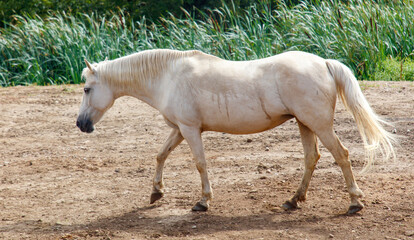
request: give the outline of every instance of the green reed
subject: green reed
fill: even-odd
[[[178,19],[171,14],[154,22],[143,19],[129,20],[122,12],[114,13],[110,19],[94,15],[86,15],[72,16],[65,13],[52,13],[45,19],[27,16],[15,16],[15,22],[0,30],[0,86],[36,84],[41,85],[81,82],[81,71],[85,66],[83,60],[85,56],[89,61],[98,62],[107,58],[112,59],[145,49],[164,48],[184,50],[197,49],[230,60],[247,60],[261,58],[291,50],[307,51],[324,57],[338,59],[352,68],[359,78],[368,79],[381,75],[374,75],[383,62],[391,57],[403,60],[413,57],[414,51],[414,6],[413,1],[371,1],[353,0],[348,4],[344,4],[337,0],[330,0],[312,4],[306,1],[293,8],[289,8],[281,2],[276,9],[271,9],[264,1],[243,10],[227,5],[212,10],[200,11],[196,9],[192,13],[184,11],[186,17]]]

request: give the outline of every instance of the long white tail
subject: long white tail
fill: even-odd
[[[363,170],[364,172],[374,163],[376,150],[380,150],[385,160],[388,160],[391,156],[395,158],[395,153],[392,144],[397,142],[397,138],[383,128],[381,124],[391,125],[375,114],[363,94],[355,77],[352,72],[348,67],[336,60],[327,60],[326,64],[335,81],[338,93],[345,106],[352,114],[355,120],[365,146],[367,157],[367,161]]]

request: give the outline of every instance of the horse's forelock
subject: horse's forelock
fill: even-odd
[[[87,67],[85,67],[82,71],[81,78],[85,80],[86,82],[86,80],[89,76],[93,74],[93,72]]]

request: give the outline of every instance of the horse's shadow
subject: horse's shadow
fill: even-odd
[[[104,235],[109,235],[119,232],[127,232],[131,234],[136,234],[152,236],[168,236],[173,237],[194,236],[202,234],[213,234],[218,232],[235,231],[270,230],[282,232],[288,230],[301,229],[301,232],[318,233],[322,237],[330,234],[322,224],[314,224],[319,222],[329,221],[331,217],[324,218],[314,215],[309,215],[301,214],[300,211],[287,211],[267,212],[256,214],[229,216],[221,216],[219,212],[214,211],[202,213],[188,211],[188,213],[163,216],[152,216],[148,214],[152,210],[160,206],[158,205],[151,205],[136,209],[118,216],[113,216],[102,218],[87,224],[48,224],[40,223],[37,221],[29,221],[21,222],[0,231],[0,232],[11,231],[29,234],[53,234]],[[333,218],[338,218],[346,217],[346,215],[338,214]]]

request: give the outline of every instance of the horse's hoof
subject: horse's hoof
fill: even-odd
[[[208,207],[203,205],[199,202],[197,202],[197,203],[192,209],[192,211],[207,211],[208,209]]]
[[[156,193],[152,193],[150,199],[150,204],[152,204],[163,197],[164,194],[161,192],[154,192]]]
[[[297,205],[297,203],[293,203],[290,201],[286,201],[282,206],[283,209],[286,210],[294,210],[298,208]]]
[[[351,205],[348,210],[347,213],[348,214],[354,214],[358,212],[363,209],[363,206],[359,205]]]

